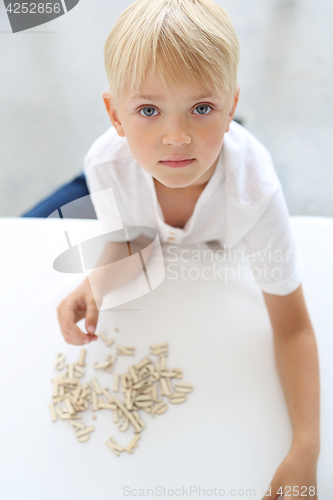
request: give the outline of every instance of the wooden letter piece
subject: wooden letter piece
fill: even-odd
[[[88,435],[96,429],[92,426],[86,428],[76,432],[75,434],[77,438],[80,438],[88,434]]]
[[[59,394],[58,382],[58,378],[54,378],[53,380],[52,378],[53,386],[53,397],[57,397]]]
[[[90,436],[90,433],[86,434],[82,436],[77,438],[79,442],[87,442],[85,441],[89,440]]]
[[[126,431],[128,429],[129,425],[129,421],[126,417],[121,424],[121,422],[118,423],[118,429],[121,431]]]
[[[75,381],[74,374],[74,364],[72,363],[67,365],[68,369],[68,379],[72,382],[74,379]]]
[[[169,387],[166,381],[168,379],[162,378],[160,380],[161,395],[163,395],[170,396],[172,392]]]
[[[103,388],[102,391],[103,395],[107,398],[110,403],[114,403],[114,399],[109,392],[107,388]]]
[[[100,332],[96,335],[99,337],[107,344],[107,339],[104,333],[102,332]]]
[[[173,374],[174,379],[175,378],[182,379],[183,375],[183,374],[182,370],[178,368],[175,368],[172,370]]]
[[[185,402],[187,399],[187,398],[186,394],[178,393],[174,393],[169,396],[169,402],[173,404],[177,404]]]
[[[102,397],[98,398],[98,403],[99,409],[109,409],[113,410],[117,409],[117,405],[116,407],[115,403],[107,402],[104,401]]]
[[[57,414],[55,410],[54,405],[55,404],[52,403],[48,404],[48,406],[50,410],[52,421],[53,422],[55,422],[57,419]]]
[[[96,378],[93,378],[91,382],[91,386],[94,391],[99,395],[103,394],[102,393],[102,391]]]
[[[159,403],[153,406],[151,413],[152,417],[156,416],[155,415],[155,413],[159,415],[164,413],[167,409],[168,407],[166,403],[162,401],[162,402]]]
[[[116,456],[119,456],[120,453],[118,452],[123,452],[124,450],[124,448],[123,448],[117,443],[113,437],[111,437],[109,441],[106,442],[106,444]]]
[[[116,356],[112,356],[111,358],[110,356],[110,364],[108,369],[108,373],[112,373],[116,359],[117,359]]]
[[[75,377],[80,378],[84,376],[84,371],[82,367],[77,363],[74,366],[74,371]]]
[[[69,398],[66,398],[64,401],[68,412],[71,416],[72,415],[76,413],[71,403]]]
[[[76,364],[82,367],[86,366],[85,365],[85,361],[86,351],[87,353],[86,349],[81,349],[79,360]]]
[[[134,355],[135,353],[135,347],[118,346],[117,349],[117,355]]]
[[[137,372],[136,367],[132,365],[132,366],[129,367],[129,371],[131,375],[132,379],[134,383],[139,381],[137,380],[139,380]]]
[[[141,436],[138,435],[133,438],[133,439],[127,446],[125,449],[127,452],[132,454],[134,452],[134,448],[138,447],[137,446],[138,441],[141,439]]]
[[[141,432],[142,429],[135,418],[133,416],[125,407],[122,403],[120,403],[118,399],[115,397],[114,399],[117,406],[128,419],[133,426],[135,430],[135,432]]]
[[[113,383],[113,389],[112,387],[113,392],[118,392],[119,388],[119,374],[115,374],[114,376]]]
[[[137,370],[141,370],[141,368],[142,368],[148,364],[152,362],[151,361],[149,357],[147,356],[146,356],[142,359],[143,360],[136,365]]]
[[[154,350],[155,349],[164,348],[168,347],[168,342],[164,342],[166,343],[162,343],[151,345],[149,347]]]
[[[98,370],[100,369],[104,370],[108,368],[111,362],[110,360],[106,360],[108,361],[100,362],[95,362],[93,365],[94,369]]]
[[[54,367],[55,369],[59,371],[63,370],[64,366],[65,359],[65,355],[62,353],[58,353],[55,360]]]
[[[193,388],[193,387],[191,384],[183,382],[179,382],[181,383],[176,383],[175,386],[176,391],[177,391],[180,393],[188,393],[192,392]]]
[[[74,420],[69,420],[69,422],[71,425],[76,431],[81,430],[86,428],[86,426],[83,422],[79,422]]]
[[[97,395],[94,391],[92,394],[92,411],[97,411],[99,409],[99,405]]]

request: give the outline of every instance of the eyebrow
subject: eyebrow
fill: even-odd
[[[131,100],[140,99],[160,101],[165,101],[165,99],[161,97],[156,95],[138,94],[130,97]],[[195,96],[194,97],[189,99],[189,101],[195,101],[200,100],[206,98],[214,97],[218,97],[217,95],[212,93],[207,93],[209,94],[203,94]]]

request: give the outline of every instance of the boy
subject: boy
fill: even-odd
[[[156,228],[163,242],[192,244],[204,241],[219,240],[223,245],[231,247],[241,242],[255,254],[269,248],[284,255],[286,251],[295,251],[284,198],[267,150],[244,128],[232,121],[238,100],[237,73],[239,46],[233,27],[225,11],[211,0],[138,0],[124,11],[111,31],[105,46],[105,62],[111,89],[102,96],[113,126],[94,143],[86,158],[86,175],[91,193],[113,188],[123,225],[144,225]],[[277,367],[287,404],[293,429],[293,441],[289,452],[277,470],[271,483],[272,495],[264,498],[277,499],[279,489],[291,488],[290,499],[306,492],[306,498],[318,498],[309,487],[316,487],[316,471],[319,452],[319,373],[316,340],[304,301],[297,263],[286,260],[272,261],[267,252],[253,263],[260,271],[257,281],[262,290],[272,325]],[[96,339],[95,330],[98,317],[98,310],[87,279],[81,286],[61,302],[57,309],[62,333],[68,343],[79,345]],[[106,230],[113,231],[119,220],[106,194],[101,196],[94,207]],[[88,334],[84,334],[75,323],[85,317]]]

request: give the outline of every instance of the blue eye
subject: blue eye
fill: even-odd
[[[141,115],[147,117],[155,116],[157,116],[153,114],[154,110],[157,111],[154,107],[150,106],[145,106],[147,107],[144,107],[139,110],[140,114],[141,114],[141,111],[146,110],[148,110],[148,114]]]
[[[200,109],[202,110],[197,113],[195,114],[198,114],[202,115],[209,114],[205,112],[205,108],[207,108],[214,109],[211,106],[203,104],[199,105],[195,108],[195,110]]]

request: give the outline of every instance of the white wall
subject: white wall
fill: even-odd
[[[0,5],[0,216],[17,216],[62,184],[80,172],[83,158],[90,145],[109,125],[101,95],[107,88],[103,59],[104,42],[114,22],[131,1],[81,0],[77,6],[67,14],[49,23],[25,32],[12,34],[3,1]],[[329,0],[218,0],[220,4],[230,13],[241,43],[241,61],[239,75],[241,94],[237,116],[243,117],[247,128],[270,149],[292,215],[308,214],[333,216],[332,132],[333,118],[333,31],[330,24],[333,14],[333,3]]]

